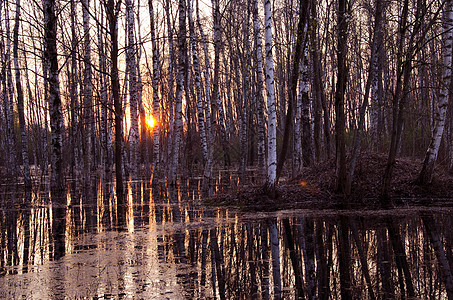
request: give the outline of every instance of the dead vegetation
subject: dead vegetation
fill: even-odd
[[[338,207],[342,202],[342,196],[335,194],[335,161],[332,159],[304,169],[300,175],[286,182],[281,183],[277,189],[277,196],[274,200],[267,195],[264,188],[260,186],[249,186],[232,193],[218,195],[210,201],[217,205],[234,205],[246,210],[262,210],[267,211],[296,208],[313,209],[329,209]],[[453,206],[453,177],[441,168],[436,168],[432,184],[425,186],[420,186],[415,183],[422,164],[420,160],[409,158],[399,158],[396,162],[393,175],[391,194],[393,204],[397,206],[406,205]],[[352,207],[381,208],[379,198],[382,178],[387,160],[386,154],[363,152],[359,158],[352,186],[352,192],[349,198]]]

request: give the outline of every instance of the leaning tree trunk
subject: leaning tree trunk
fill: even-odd
[[[48,74],[46,78],[49,90],[48,99],[50,115],[51,138],[52,158],[51,162],[52,168],[51,185],[53,191],[58,192],[62,191],[64,187],[63,160],[62,154],[63,144],[63,136],[64,132],[63,121],[62,107],[59,84],[59,72],[57,50],[57,18],[55,12],[55,0],[44,0],[43,3],[44,18],[45,46],[44,56],[46,63],[49,67]]]
[[[265,0],[265,40],[266,62],[266,84],[267,92],[268,114],[268,168],[266,185],[272,193],[275,189],[277,174],[277,164],[276,125],[277,127],[276,118],[276,108],[274,84],[274,73],[272,47],[273,46],[272,27],[272,21],[271,4],[270,0]]]
[[[449,90],[451,80],[452,54],[452,46],[453,36],[452,32],[453,26],[453,0],[447,0],[445,3],[444,13],[443,28],[444,33],[443,58],[444,67],[442,77],[442,86],[438,98],[438,108],[434,115],[435,124],[433,129],[431,141],[426,153],[421,172],[420,172],[418,180],[421,185],[432,183],[433,173],[445,125],[447,109],[448,108]]]
[[[16,9],[15,24],[13,34],[13,52],[16,82],[17,99],[17,103],[19,122],[19,126],[21,141],[20,145],[23,163],[24,184],[27,189],[31,188],[31,184],[30,171],[27,142],[26,128],[24,110],[24,97],[21,82],[21,78],[19,62],[18,51],[18,44],[19,40],[18,37],[19,33],[20,17],[21,12],[20,11],[21,5],[20,0],[16,0]]]

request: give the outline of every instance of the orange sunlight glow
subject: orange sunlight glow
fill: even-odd
[[[146,119],[146,123],[148,127],[148,128],[152,130],[157,124],[156,120],[154,119],[152,115],[149,115]]]

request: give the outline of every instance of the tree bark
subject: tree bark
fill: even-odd
[[[52,190],[58,193],[64,189],[64,176],[63,159],[62,155],[64,130],[62,108],[59,83],[59,72],[57,52],[57,17],[55,13],[55,0],[43,0],[44,22],[44,32],[45,45],[44,58],[46,63],[49,67],[49,72],[46,78],[49,89],[48,99],[50,114],[51,140],[52,156],[52,175],[51,180]]]
[[[108,0],[106,9],[108,21],[111,46],[110,59],[111,57],[111,81],[112,95],[114,103],[115,125],[115,165],[116,187],[116,194],[118,206],[118,225],[122,226],[125,221],[125,213],[124,206],[125,204],[123,182],[123,164],[122,155],[123,137],[122,122],[123,110],[120,97],[120,89],[118,71],[118,30],[117,26],[118,22],[118,15],[121,4],[121,0],[115,3],[114,0]]]
[[[267,92],[268,114],[268,165],[267,180],[266,184],[271,194],[273,194],[277,183],[277,154],[276,135],[277,131],[275,94],[274,85],[274,73],[272,49],[273,44],[272,29],[272,21],[271,4],[270,0],[265,0],[265,40],[266,62],[266,86]]]
[[[128,44],[126,52],[126,60],[128,65],[129,77],[129,101],[130,105],[129,109],[130,115],[130,155],[129,159],[130,163],[130,175],[135,176],[137,171],[138,151],[139,136],[138,127],[138,97],[137,74],[136,49],[134,32],[135,30],[134,5],[132,0],[126,0],[127,30],[127,38]]]
[[[179,52],[178,61],[178,74],[176,90],[175,115],[174,126],[174,136],[173,141],[174,145],[173,154],[169,179],[171,185],[176,185],[179,166],[179,161],[180,155],[179,150],[181,145],[183,125],[182,118],[182,102],[184,85],[185,69],[185,65],[187,53],[186,44],[186,26],[185,22],[186,16],[186,0],[179,0],[179,25],[178,48]]]
[[[160,159],[159,155],[160,151],[160,140],[159,136],[163,125],[160,119],[159,92],[159,78],[160,74],[159,65],[159,57],[155,26],[154,15],[153,0],[148,0],[150,19],[150,24],[152,44],[152,49],[153,57],[152,55],[153,71],[152,83],[153,93],[153,117],[157,125],[153,130],[153,181],[157,180],[160,174]]]

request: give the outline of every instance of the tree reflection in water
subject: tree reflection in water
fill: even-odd
[[[3,187],[0,202],[0,298],[94,298],[120,297],[187,299],[202,298],[235,299],[246,298],[360,299],[427,298],[453,298],[452,215],[449,210],[409,209],[390,211],[337,212],[333,211],[290,211],[271,213],[247,213],[224,207],[219,208],[203,205],[199,182],[195,180],[184,181],[177,187],[167,188],[164,182],[154,186],[148,181],[130,182],[127,186],[124,208],[117,204],[113,184],[107,180],[95,180],[89,184],[71,181],[65,195],[58,199],[49,199],[48,191],[35,190],[27,194]]]

